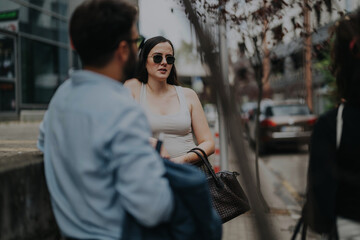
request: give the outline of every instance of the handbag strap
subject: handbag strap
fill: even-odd
[[[194,150],[199,150],[203,155],[205,159],[209,162],[210,166],[211,165],[209,161],[208,160],[208,157],[204,150],[198,147],[195,147],[191,149]]]
[[[223,184],[216,175],[208,159],[206,154],[205,154],[204,150],[203,150],[199,148],[194,148],[189,151],[188,152],[188,153],[191,152],[195,153],[204,163],[209,172],[210,172],[211,176],[215,181],[215,183],[218,187],[223,188],[224,186]],[[197,151],[199,151],[203,154],[201,154]]]
[[[156,145],[155,150],[156,148],[156,150],[160,155],[161,149],[161,147],[163,142],[162,141],[158,139]]]

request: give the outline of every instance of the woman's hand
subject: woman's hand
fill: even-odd
[[[166,149],[165,150],[164,146],[161,147],[160,156],[163,158],[170,159],[170,156]]]
[[[186,163],[193,164],[199,161],[198,157],[195,153],[191,152],[187,153],[186,154],[175,158],[171,158],[170,161],[177,163],[182,164]]]
[[[163,145],[162,144],[160,151],[160,156],[163,158],[170,159],[170,156],[166,149],[165,149]],[[151,137],[150,136],[149,141],[153,148],[156,148],[156,146],[158,139]]]
[[[178,157],[172,158],[169,160],[175,163],[181,164],[185,163],[185,157],[184,156],[180,156]]]

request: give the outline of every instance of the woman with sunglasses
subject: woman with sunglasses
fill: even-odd
[[[214,151],[214,141],[210,130],[201,104],[197,95],[192,89],[179,86],[176,73],[173,44],[168,39],[158,36],[147,40],[142,47],[139,54],[139,61],[137,75],[137,79],[131,79],[126,81],[123,85],[129,87],[135,100],[143,106],[149,121],[155,139],[163,136],[162,140],[165,148],[169,155],[171,161],[179,163],[196,163],[199,159],[195,153],[186,153],[194,147],[199,147],[205,151],[207,155],[211,155]],[[193,134],[194,134],[197,144],[194,141]]]

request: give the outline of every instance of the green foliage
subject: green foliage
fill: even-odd
[[[325,82],[325,87],[327,90],[325,96],[326,103],[325,108],[325,110],[328,110],[333,109],[337,102],[337,90],[335,77],[332,74],[330,70],[331,58],[329,49],[328,48],[323,50],[322,54],[323,56],[322,60],[319,61],[314,64],[314,69],[319,71],[323,74],[324,84]]]

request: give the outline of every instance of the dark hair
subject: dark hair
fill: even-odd
[[[354,14],[345,16],[341,20],[337,22],[332,30],[335,38],[332,45],[331,54],[332,59],[331,70],[336,80],[339,98],[343,98],[350,104],[360,105],[360,33],[360,13],[359,11]]]
[[[69,27],[71,40],[75,49],[84,65],[103,67],[111,60],[118,45],[123,40],[131,40],[131,29],[137,17],[137,11],[136,7],[122,0],[89,0],[84,2],[76,8],[71,18]]]
[[[152,48],[154,48],[157,44],[165,42],[168,42],[171,46],[174,53],[174,49],[173,45],[170,40],[167,39],[161,36],[157,36],[147,40],[144,44],[139,53],[139,58],[137,70],[137,77],[141,82],[146,83],[148,82],[148,73],[146,67],[147,59],[150,52]],[[167,79],[167,83],[173,85],[179,85],[176,72],[175,64],[174,64]]]

